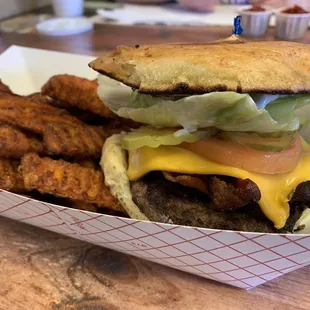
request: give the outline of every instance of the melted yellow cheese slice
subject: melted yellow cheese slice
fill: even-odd
[[[283,228],[289,216],[290,212],[288,203],[291,195],[299,183],[310,180],[310,156],[309,149],[306,150],[307,145],[304,145],[304,152],[298,165],[294,171],[286,174],[270,175],[253,173],[240,169],[213,162],[190,151],[177,146],[161,146],[157,148],[144,147],[129,152],[128,178],[132,181],[137,180],[146,174],[151,171],[165,171],[189,174],[195,174],[206,175],[210,174],[230,176],[243,179],[250,179],[257,184],[261,192],[261,200],[258,202],[265,216],[272,221],[277,229]]]

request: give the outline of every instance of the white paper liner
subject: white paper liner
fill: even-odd
[[[310,264],[310,235],[285,235],[250,233],[246,233],[216,230],[140,221],[112,216],[102,215],[63,207],[41,202],[4,191],[0,191],[0,215],[95,244],[101,246],[149,260],[154,262],[210,279],[245,289],[249,289],[289,272]]]

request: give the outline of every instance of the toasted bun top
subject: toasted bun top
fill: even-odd
[[[203,45],[171,44],[129,47],[125,46],[119,46],[108,56],[101,57],[90,63],[90,67],[102,74],[109,76],[145,93],[163,93],[198,94],[216,91],[233,91],[241,93],[257,92],[283,94],[298,93],[310,93],[310,45],[288,42],[247,42],[243,41],[231,42],[222,41]]]

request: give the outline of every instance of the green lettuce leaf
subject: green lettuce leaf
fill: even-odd
[[[156,128],[147,126],[149,127],[141,127],[128,133],[124,135],[122,141],[122,145],[125,149],[129,150],[133,150],[145,146],[156,148],[161,145],[178,145],[184,142],[191,143],[195,142],[202,139],[205,139],[217,133],[216,129],[212,127],[211,128],[198,131],[192,133],[184,132],[184,129],[178,130],[174,128]]]
[[[305,117],[305,110],[310,114],[310,95],[282,96],[274,100],[277,96],[270,96],[272,101],[268,102],[268,95],[264,95],[264,108],[260,108],[252,98],[261,98],[260,95],[241,94],[233,92],[216,92],[200,95],[193,95],[176,100],[170,99],[165,99],[161,97],[142,94],[121,83],[106,77],[100,76],[98,93],[102,100],[107,105],[119,116],[131,119],[135,121],[159,127],[182,127],[191,133],[199,128],[214,127],[221,130],[230,131],[249,131],[261,133],[288,131],[294,131],[298,130],[301,124],[306,124]]]
[[[295,122],[299,124],[299,128],[298,129],[302,137],[310,144],[310,121],[310,95],[293,95],[279,98],[269,103],[265,108],[273,119],[279,123],[290,122]]]

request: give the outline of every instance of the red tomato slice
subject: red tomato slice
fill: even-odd
[[[287,173],[293,171],[297,165],[302,155],[302,149],[300,136],[297,134],[291,146],[288,148],[279,152],[267,152],[253,149],[231,141],[220,140],[213,137],[192,143],[182,143],[182,147],[210,160],[226,165],[257,173],[268,174],[276,174]]]

